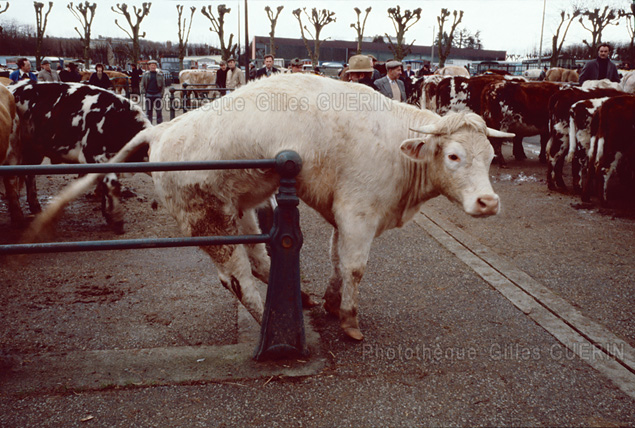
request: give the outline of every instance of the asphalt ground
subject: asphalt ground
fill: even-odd
[[[360,322],[366,340],[357,344],[343,337],[337,322],[318,307],[304,313],[319,338],[308,360],[261,365],[248,360],[256,342],[244,331],[256,328],[244,320],[228,293],[220,287],[205,256],[193,249],[165,250],[92,257],[93,265],[70,255],[42,256],[21,267],[2,264],[2,345],[0,427],[44,426],[59,427],[202,426],[634,426],[635,402],[625,386],[590,364],[596,348],[582,340],[576,353],[545,328],[528,308],[520,309],[492,285],[492,279],[457,256],[432,230],[462,238],[477,257],[481,245],[497,258],[489,263],[505,272],[516,269],[573,306],[586,321],[599,324],[628,346],[634,346],[633,299],[633,217],[621,212],[578,206],[574,196],[546,191],[542,169],[532,157],[522,164],[510,161],[510,169],[491,168],[495,188],[501,196],[504,210],[498,217],[472,220],[442,198],[429,202],[416,222],[376,238],[361,289]],[[112,352],[130,357],[163,348],[190,360],[157,358],[150,362],[164,374],[145,377],[138,373],[88,387],[67,382],[52,388],[45,374],[59,376],[61,354],[66,358]],[[323,294],[330,269],[328,255],[329,226],[308,208],[300,206],[304,244],[301,263],[303,288],[317,298]],[[175,380],[170,375],[186,366],[209,366],[212,350],[226,350],[233,346],[240,363],[220,372],[194,369],[191,380]],[[160,210],[153,213],[155,225],[148,228],[146,218],[130,219],[128,237],[161,235],[173,226]],[[34,384],[18,390],[20,375],[34,372],[33,364],[45,375],[33,376]],[[39,285],[32,281],[32,269],[54,278]],[[115,358],[122,363],[109,369],[130,374],[129,359]],[[114,297],[104,283],[121,287],[123,295]],[[197,362],[196,347],[208,352],[206,361]],[[109,236],[96,218],[95,235]],[[74,269],[82,279],[77,285],[67,271]],[[96,358],[86,376],[99,372]],[[77,363],[68,373],[86,370]],[[13,325],[13,318],[27,320],[26,324]],[[244,373],[234,368],[250,366]]]

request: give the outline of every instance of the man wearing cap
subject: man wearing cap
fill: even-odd
[[[18,70],[13,71],[8,77],[15,83],[19,82],[18,81],[26,79],[37,80],[35,74],[31,70],[31,64],[29,60],[25,58],[20,58],[17,62]]]
[[[226,83],[227,88],[231,89],[235,89],[245,84],[245,79],[243,71],[238,67],[237,67],[235,58],[231,57],[227,60],[228,67],[227,80],[227,85]]]
[[[373,69],[370,57],[365,55],[354,55],[349,60],[348,68],[345,72],[345,80],[352,82],[364,84],[374,89],[378,89],[374,85],[371,77],[374,69]]]
[[[37,79],[40,82],[61,82],[61,79],[56,71],[51,70],[50,61],[44,59],[41,64],[42,68],[38,74]]]
[[[74,62],[69,62],[66,66],[64,70],[60,71],[59,76],[62,82],[81,82],[81,76],[77,70],[77,66]]]
[[[287,73],[301,73],[302,71],[302,61],[298,58],[297,57],[290,61],[290,67]]]
[[[404,102],[406,101],[406,92],[404,83],[399,78],[402,73],[401,62],[392,60],[386,63],[387,75],[384,77],[375,81],[374,84],[381,93],[394,100]]]
[[[159,124],[163,122],[162,113],[162,100],[165,88],[165,78],[162,72],[157,71],[158,63],[155,59],[148,61],[148,71],[143,76],[141,80],[141,94],[145,96],[146,114],[151,123],[153,116],[153,109],[156,109],[156,123]]]
[[[270,54],[266,54],[264,60],[265,66],[259,69],[256,73],[256,78],[266,77],[270,77],[273,73],[279,73],[279,70],[273,66],[274,62],[274,57]]]

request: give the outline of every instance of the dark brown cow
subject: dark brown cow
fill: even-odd
[[[503,80],[488,85],[488,90],[483,91],[481,103],[482,107],[482,115],[489,127],[516,134],[513,140],[513,154],[517,160],[527,159],[522,146],[523,137],[539,134],[541,138],[541,148],[539,157],[541,162],[546,162],[545,148],[549,137],[549,121],[548,106],[550,97],[560,90],[561,86],[555,83],[547,82],[519,82]],[[505,165],[501,150],[502,141],[498,139],[491,139],[500,165]]]
[[[623,95],[623,92],[613,89],[600,89],[586,90],[572,87],[568,87],[554,94],[549,101],[550,129],[550,137],[547,146],[548,165],[547,176],[547,183],[549,188],[553,189],[557,186],[566,188],[562,175],[565,156],[569,150],[569,136],[570,110],[572,105],[578,101],[609,96],[614,96]]]
[[[459,111],[468,110],[480,114],[481,112],[481,95],[485,87],[491,83],[505,79],[501,75],[491,74],[468,78],[461,76],[453,76],[442,80],[436,86],[436,112],[441,115],[445,114],[449,111]]]
[[[607,202],[608,190],[613,177],[617,173],[622,181],[632,184],[635,167],[635,95],[624,95],[606,100],[593,116],[591,124],[591,138],[589,164],[589,170],[586,178],[583,182],[583,192],[582,197],[585,202],[590,201],[591,189],[596,185],[601,202]],[[631,184],[630,188],[631,192],[633,188]]]

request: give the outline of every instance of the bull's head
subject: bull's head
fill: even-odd
[[[412,130],[425,136],[404,140],[400,148],[404,154],[413,159],[427,164],[424,180],[434,186],[434,191],[444,195],[449,199],[461,205],[465,212],[474,216],[485,216],[498,214],[500,207],[499,196],[493,191],[489,178],[489,168],[494,155],[493,149],[487,137],[511,138],[515,135],[487,128],[480,117],[472,113],[450,113],[437,123]],[[451,124],[447,123],[446,118],[450,119]]]

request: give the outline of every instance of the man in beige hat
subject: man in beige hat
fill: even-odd
[[[364,84],[374,89],[377,89],[371,79],[373,71],[371,60],[367,55],[354,55],[349,60],[348,68],[345,72],[345,80],[352,82]]]
[[[227,74],[226,83],[226,87],[229,89],[235,89],[245,84],[245,77],[243,71],[237,66],[236,61],[234,57],[230,57],[227,61],[228,70]]]
[[[386,96],[394,100],[404,102],[406,101],[406,92],[404,83],[399,78],[402,73],[401,62],[395,60],[386,62],[387,75],[382,78],[375,81],[374,83],[377,88],[377,90]]]

